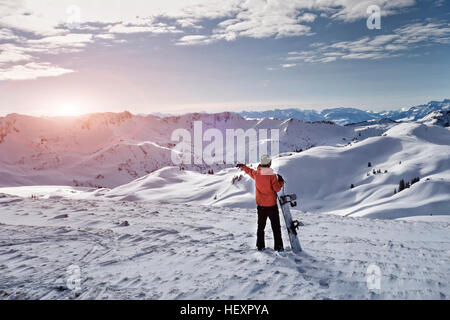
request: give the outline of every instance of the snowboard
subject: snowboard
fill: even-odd
[[[297,236],[297,229],[300,224],[298,220],[292,220],[291,212],[290,211],[290,207],[294,207],[297,205],[296,201],[296,195],[294,194],[285,195],[284,193],[278,197],[278,198],[282,212],[284,217],[285,223],[287,229],[292,250],[296,254],[301,252],[302,250],[299,240]]]

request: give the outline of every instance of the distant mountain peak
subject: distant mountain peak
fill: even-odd
[[[445,99],[441,101],[431,101],[425,104],[410,107],[406,107],[396,110],[382,111],[378,112],[356,108],[343,107],[322,109],[322,111],[295,108],[266,110],[264,111],[245,111],[237,113],[245,118],[253,119],[266,118],[275,118],[283,120],[293,118],[305,121],[331,121],[341,125],[353,123],[359,123],[371,120],[379,120],[387,118],[397,121],[417,121],[433,111],[450,110],[450,99]]]

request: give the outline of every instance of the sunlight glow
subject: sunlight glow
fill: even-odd
[[[77,105],[69,103],[65,103],[67,104],[60,105],[62,106],[58,109],[57,114],[61,116],[77,116],[82,114],[82,109]]]

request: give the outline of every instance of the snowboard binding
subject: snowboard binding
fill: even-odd
[[[279,196],[280,205],[282,206],[287,203],[289,203],[291,207],[296,207],[297,205],[297,198],[296,194],[290,194],[286,195],[283,195]],[[300,221],[296,220],[292,220],[291,222],[290,229],[295,236],[297,236],[297,230],[302,224]]]
[[[291,224],[291,229],[294,234],[297,235],[297,229],[302,225],[303,225],[300,221],[296,220],[293,220]]]
[[[297,206],[297,202],[295,201],[297,198],[296,194],[292,194],[288,195],[284,195],[280,196],[280,204],[283,205],[287,203],[290,203],[291,207],[295,207]]]

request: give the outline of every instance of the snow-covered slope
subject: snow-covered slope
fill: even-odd
[[[439,111],[443,111],[450,110],[450,99],[445,99],[442,101],[431,101],[427,103],[422,105],[414,106],[407,108],[402,108],[401,110],[387,111],[381,113],[381,116],[395,120],[404,121],[416,121],[424,117],[432,112]]]
[[[294,108],[289,108],[287,109],[278,109],[262,111],[247,111],[239,112],[239,115],[251,119],[273,118],[280,119],[287,119],[292,118],[307,121],[331,121],[344,126],[345,124],[370,120],[379,118],[379,115],[376,113],[355,108],[333,108],[325,109],[321,111],[304,109],[306,110]]]
[[[354,123],[344,125],[346,126],[353,127],[357,134],[359,141],[369,137],[379,136],[388,130],[392,128],[398,124],[398,122],[387,118],[382,118],[384,119],[371,120]]]
[[[269,249],[263,252],[255,251],[256,214],[254,209],[227,209],[185,204],[167,204],[159,202],[138,202],[103,200],[43,199],[36,200],[0,195],[0,295],[1,299],[293,299],[450,299],[450,241],[449,222],[425,222],[369,219],[312,214],[293,211],[294,218],[304,222],[298,233],[304,250],[299,256],[291,253],[283,224],[282,229],[286,252],[279,254]],[[367,286],[368,268],[374,266],[380,269],[380,287],[369,290]],[[75,290],[76,279],[75,267],[80,271],[79,289]],[[267,232],[267,248],[273,245],[271,232]]]
[[[305,211],[331,213],[342,215],[363,216],[378,218],[397,218],[413,216],[450,215],[450,131],[445,128],[414,123],[402,123],[393,127],[381,136],[372,137],[359,142],[352,142],[345,147],[320,146],[298,153],[284,153],[272,163],[287,180],[287,191],[296,193],[300,198],[300,208]],[[254,207],[253,183],[237,169],[229,168],[212,175],[180,170],[176,167],[167,167],[127,184],[120,186],[105,193],[106,197],[130,200],[156,200],[172,202],[237,207]],[[400,179],[409,182],[418,176],[421,180],[395,195],[394,190],[398,191]]]
[[[363,110],[355,108],[331,108],[320,111],[312,110],[304,110],[295,108],[285,109],[278,109],[262,111],[246,111],[238,113],[244,117],[252,119],[270,118],[285,119],[293,118],[306,121],[331,121],[341,125],[379,119],[388,118],[401,121],[415,121],[420,119],[430,113],[435,111],[450,110],[450,99],[445,99],[442,101],[431,101],[426,104],[417,106],[407,107],[397,110],[376,112]]]
[[[125,112],[117,114],[111,113],[94,114],[73,118],[39,118],[13,114],[0,118],[0,186],[23,185],[47,185],[51,184],[96,187],[100,186],[113,187],[126,183],[163,167],[173,165],[171,158],[171,151],[176,142],[171,140],[171,133],[177,129],[185,129],[192,133],[194,121],[202,121],[204,131],[210,128],[219,129],[225,138],[225,129],[280,129],[280,151],[284,152],[310,148],[319,145],[338,145],[355,138],[356,134],[353,128],[326,123],[307,123],[297,120],[247,120],[233,113],[209,114],[189,114],[164,118],[152,116],[139,116]],[[186,169],[204,172],[211,168],[204,165],[184,165]],[[225,165],[213,165],[214,172]]]
[[[450,125],[450,110],[445,110],[447,111],[442,110],[444,111],[436,111],[432,112],[424,117],[417,122],[419,122],[430,125],[437,125],[445,127],[449,127]]]

